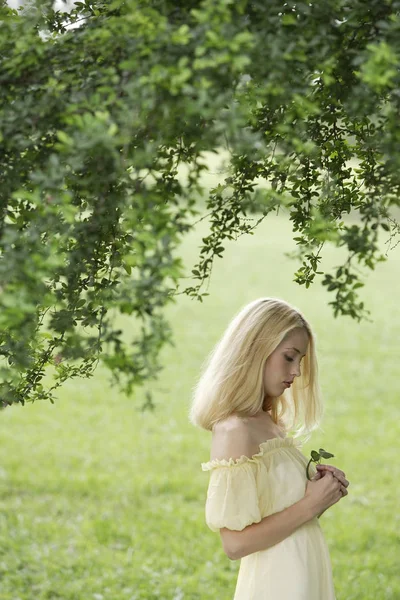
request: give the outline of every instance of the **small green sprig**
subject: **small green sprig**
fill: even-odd
[[[312,461],[316,463],[321,464],[321,458],[325,458],[326,459],[334,457],[334,455],[328,452],[321,448],[320,447],[319,452],[318,452],[314,450],[311,451],[311,458],[307,465],[306,471],[307,479],[311,481],[309,474],[309,467]]]

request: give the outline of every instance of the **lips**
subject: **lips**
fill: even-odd
[[[287,381],[283,382],[288,389],[291,385],[292,385],[293,381]]]

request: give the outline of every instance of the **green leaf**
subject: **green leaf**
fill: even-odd
[[[334,457],[334,455],[322,449],[319,449],[319,453],[321,456],[322,457],[326,459],[326,458],[330,458]]]
[[[311,456],[314,461],[319,461],[320,459],[320,454],[314,450],[312,451],[311,452]]]
[[[295,15],[293,14],[285,14],[284,16],[283,14],[281,21],[283,25],[292,25],[296,24],[297,20]]]
[[[56,133],[58,140],[67,146],[73,146],[73,139],[66,133],[64,131],[58,130]]]

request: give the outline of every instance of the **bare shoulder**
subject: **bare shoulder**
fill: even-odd
[[[239,417],[233,415],[222,421],[216,424],[213,428],[211,450],[211,460],[218,459],[227,459],[231,458],[235,459],[244,455],[250,457],[257,451],[257,445],[255,446],[251,430],[247,423]]]

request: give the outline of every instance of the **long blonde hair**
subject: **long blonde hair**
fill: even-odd
[[[244,306],[232,320],[221,338],[204,362],[200,376],[194,388],[189,417],[191,423],[210,431],[216,423],[234,414],[244,417],[253,416],[264,408],[265,397],[263,379],[265,361],[290,331],[298,327],[306,328],[309,340],[301,375],[296,378],[291,388],[273,401],[271,411],[271,418],[277,424],[283,426],[287,432],[294,432],[294,438],[304,434],[308,439],[312,431],[318,427],[322,419],[323,409],[318,383],[318,369],[315,348],[315,340],[310,326],[300,311],[282,300],[273,298],[260,298]]]

